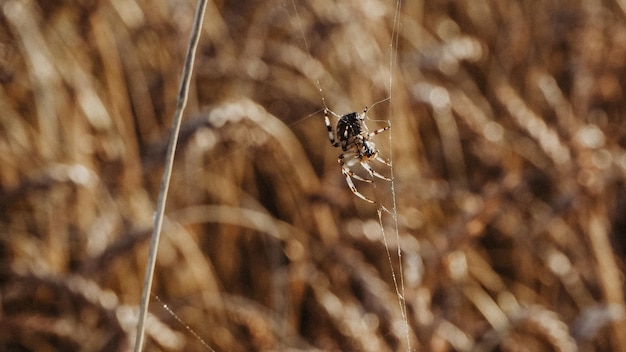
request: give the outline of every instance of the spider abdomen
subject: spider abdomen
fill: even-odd
[[[359,118],[359,113],[354,112],[343,115],[340,119],[337,124],[337,136],[340,141],[348,141],[352,137],[361,134],[362,130],[361,125],[361,121]]]

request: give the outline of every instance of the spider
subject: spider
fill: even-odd
[[[379,151],[371,140],[372,137],[391,128],[389,126],[370,132],[365,123],[365,119],[368,109],[366,106],[362,113],[353,112],[340,116],[327,108],[324,109],[325,121],[329,135],[330,141],[334,148],[341,146],[342,152],[338,158],[338,162],[341,166],[341,170],[351,191],[359,198],[370,203],[377,203],[359,192],[354,184],[353,179],[369,183],[373,183],[373,176],[388,181],[392,180],[384,176],[373,169],[369,164],[370,161],[375,160],[389,166],[391,165],[385,161],[378,155]],[[354,173],[350,168],[358,162],[372,177],[372,179],[366,179]],[[338,121],[334,132],[330,121],[329,113],[336,117]]]

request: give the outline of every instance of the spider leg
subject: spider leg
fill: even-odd
[[[337,114],[333,111],[327,108],[323,109],[325,110],[325,114],[330,113],[335,117],[339,119],[341,118],[341,116]]]
[[[333,131],[329,116],[328,117],[328,112],[330,112],[334,115],[336,116],[336,114],[327,108],[324,109],[324,114],[325,122],[329,136],[329,139],[331,143],[334,147],[338,147],[340,143],[336,141],[336,137],[334,132]]]
[[[350,166],[354,165],[358,160],[359,159],[349,159],[346,163],[346,157],[353,157],[355,156],[351,153],[347,154],[340,154],[338,158],[338,162],[340,165],[342,169],[342,173],[346,174],[351,178],[353,178],[357,180],[369,183],[373,183],[373,180],[364,178],[354,173],[350,168]]]
[[[352,172],[347,166],[343,165],[342,168],[342,172],[346,179],[346,181],[351,191],[358,197],[365,201],[373,204],[376,203],[376,202],[366,197],[358,191],[353,182],[351,177],[356,176]]]
[[[368,107],[366,106],[363,111],[360,115],[361,120],[364,120],[366,118],[368,110]],[[367,126],[364,127],[367,128]]]
[[[376,171],[366,162],[360,162],[361,166],[370,173],[373,177],[377,177],[384,180],[391,181],[391,179],[384,176]]]
[[[361,181],[368,183],[372,183],[373,181],[374,180],[364,178],[356,174],[351,171],[349,173],[350,177],[355,179]]]
[[[374,131],[367,134],[368,137],[366,138],[370,138],[372,137],[389,129],[390,129],[390,126],[385,126],[387,127],[384,127]]]
[[[379,156],[378,156],[374,159],[377,160],[379,162],[391,167],[392,165],[388,162],[383,159]]]

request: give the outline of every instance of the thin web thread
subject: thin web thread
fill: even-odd
[[[400,239],[397,211],[397,198],[396,194],[393,161],[392,134],[392,130],[390,127],[388,135],[390,148],[389,153],[392,202],[392,212],[381,206],[378,210],[378,214],[381,231],[384,241],[389,262],[400,309],[405,325],[405,330],[408,350],[411,350],[410,328],[408,320],[403,269],[402,250]],[[390,106],[390,120],[393,115],[392,88],[393,90],[393,68],[397,58],[397,53],[399,38],[400,12],[402,4],[402,0],[396,0],[396,2],[390,46],[389,63],[389,81],[388,86]],[[400,286],[398,284],[384,228],[382,217],[382,209],[391,215],[394,221],[394,228],[397,246],[397,253],[400,281]]]
[[[207,342],[203,339],[188,325],[184,321],[165,303],[159,298],[159,296],[153,293],[152,295],[159,301],[164,309],[176,320],[191,334],[209,351],[216,352]]]
[[[298,24],[298,28],[307,54],[310,61],[314,60],[313,59],[310,53],[308,42],[306,38],[303,26],[295,0],[292,0],[292,4],[296,17]],[[320,82],[318,78],[316,78],[315,81],[325,109],[326,111],[328,108],[326,102]]]

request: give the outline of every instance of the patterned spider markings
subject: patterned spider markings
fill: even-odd
[[[388,166],[392,166],[384,160],[378,155],[379,151],[371,140],[376,135],[389,129],[389,125],[369,133],[365,120],[368,109],[366,106],[362,113],[352,112],[341,116],[326,108],[324,109],[325,121],[329,135],[330,141],[334,148],[340,146],[343,152],[339,155],[338,160],[342,172],[351,191],[358,197],[370,203],[377,203],[359,192],[354,184],[353,179],[369,183],[373,183],[373,176],[388,181],[392,180],[379,173],[370,166],[369,162],[375,160]],[[372,176],[372,179],[366,179],[354,173],[351,168],[358,163]],[[338,119],[335,129],[333,130],[330,119],[329,113]]]

